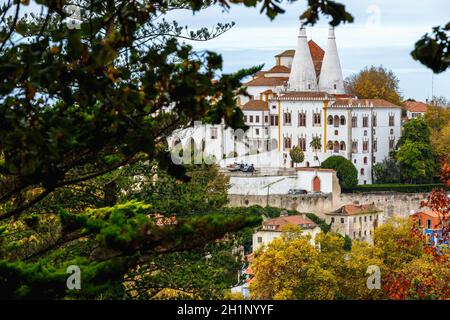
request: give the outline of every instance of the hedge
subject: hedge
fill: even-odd
[[[350,191],[345,192],[364,192],[387,191],[392,191],[404,193],[414,193],[431,192],[435,188],[443,188],[450,191],[450,188],[443,185],[445,184],[368,184],[366,185],[359,185],[355,188]]]

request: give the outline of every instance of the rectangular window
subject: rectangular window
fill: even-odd
[[[270,125],[273,126],[278,126],[278,115],[271,115],[270,118]]]
[[[352,141],[352,151],[353,153],[357,153],[358,151],[358,142],[356,141]]]
[[[373,142],[373,151],[376,152],[377,152],[377,142],[376,138]]]
[[[332,223],[336,222],[335,221],[334,217],[332,217],[331,220]]]
[[[395,124],[394,119],[394,115],[389,115],[389,126],[394,126]]]
[[[369,142],[367,141],[363,141],[363,152],[368,152],[368,148]]]
[[[363,119],[363,127],[368,127],[368,116],[364,116]]]
[[[290,149],[291,147],[291,138],[289,137],[285,137],[284,140],[284,147],[285,151],[286,149]]]
[[[259,135],[259,130],[257,127],[255,130],[255,134],[258,135]]]
[[[345,219],[343,218],[341,218],[341,223],[344,223],[345,221]]]
[[[372,123],[373,127],[376,127],[377,125],[377,117],[375,113],[373,116]]]
[[[299,113],[298,118],[298,126],[301,127],[306,127],[306,114],[304,113]]]
[[[427,219],[427,229],[430,229],[431,227],[431,220],[429,219]]]
[[[257,114],[255,117],[255,122],[258,123],[259,123],[259,117]]]
[[[299,138],[298,146],[299,144],[299,147],[303,150],[301,151],[306,151],[306,138],[302,137],[303,138]]]
[[[352,116],[352,127],[355,128],[357,127],[357,116]]]
[[[211,128],[210,133],[211,133],[210,135],[211,139],[217,139],[217,128]]]
[[[258,237],[258,243],[262,243],[262,237]]]
[[[267,123],[270,121],[268,119],[270,118],[266,115],[264,118],[265,120],[264,119],[265,123]]]
[[[284,114],[284,125],[291,125],[291,113],[287,112],[285,113]]]
[[[253,123],[253,117],[251,114],[249,117],[249,122],[252,123]]]
[[[316,126],[320,126],[321,124],[321,117],[320,113],[314,113],[313,116],[313,125]]]
[[[247,115],[244,115],[244,122],[247,122]]]

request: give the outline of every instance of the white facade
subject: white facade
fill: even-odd
[[[342,93],[341,86],[342,74],[334,36],[334,30],[330,30],[328,47],[330,52],[325,52],[319,80],[316,76],[318,54],[308,54],[309,48],[304,29],[301,29],[296,51],[288,50],[276,56],[276,65],[282,67],[291,67],[290,74],[277,71],[276,73],[264,72],[249,82],[247,90],[252,99],[240,95],[239,100],[249,129],[245,134],[224,128],[224,125],[203,125],[175,133],[169,140],[169,146],[173,147],[178,140],[184,146],[191,137],[198,146],[205,145],[205,155],[214,155],[222,167],[234,162],[253,164],[257,169],[270,168],[309,167],[318,166],[331,155],[340,155],[352,161],[358,172],[358,184],[372,184],[372,169],[375,164],[383,161],[395,146],[401,134],[401,107],[380,99],[359,99]],[[295,146],[300,146],[304,151],[305,160],[299,164],[292,163],[289,154],[290,149]],[[309,145],[315,136],[321,140],[321,148],[316,150]],[[321,86],[328,91],[316,91]],[[310,83],[314,73],[314,83]]]
[[[282,232],[276,231],[260,230],[253,234],[252,241],[252,248],[253,252],[254,252],[263,246],[267,246],[270,243],[275,239],[281,236]],[[302,235],[311,237],[309,241],[313,246],[315,243],[315,238],[317,234],[321,232],[320,228],[316,226],[312,229],[308,229],[302,230]]]
[[[298,171],[291,174],[283,175],[274,173],[269,175],[254,175],[250,176],[246,175],[234,175],[230,176],[230,188],[228,192],[229,194],[252,195],[264,195],[287,194],[290,189],[298,189],[305,190],[310,193],[318,192],[327,193],[340,192],[339,184],[336,175],[335,171],[311,168],[303,168]],[[315,178],[319,190],[314,190],[314,184]]]

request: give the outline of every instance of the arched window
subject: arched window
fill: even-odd
[[[341,151],[345,151],[346,149],[346,145],[344,141],[341,141],[340,144],[340,149]]]
[[[365,174],[365,172],[364,168],[361,168],[360,170],[360,174],[363,175]]]
[[[328,141],[327,144],[327,150],[333,150],[333,145],[332,141]]]
[[[367,157],[364,157],[363,159],[363,163],[366,164],[367,164]]]
[[[303,150],[301,151],[306,151],[306,138],[302,137],[300,138],[299,139],[298,146]]]
[[[339,116],[335,115],[334,118],[334,127],[339,127],[339,123],[340,119],[339,121]]]
[[[304,113],[299,113],[298,122],[298,126],[301,127],[305,127],[306,125],[306,114]]]
[[[340,146],[338,141],[335,141],[334,144],[334,152],[339,152],[339,148]]]
[[[332,125],[333,123],[333,118],[330,114],[330,116],[328,116],[328,121],[327,119],[328,125]]]
[[[346,123],[346,121],[345,116],[341,116],[340,119],[340,125],[345,125]]]

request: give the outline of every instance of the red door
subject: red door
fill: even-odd
[[[314,176],[313,183],[313,191],[316,192],[320,192],[321,189],[320,180],[317,176],[315,178]]]

